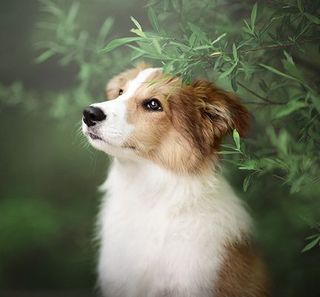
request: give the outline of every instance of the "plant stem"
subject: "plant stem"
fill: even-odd
[[[297,44],[302,44],[318,40],[320,40],[320,37],[315,38],[305,39],[298,42],[299,41],[286,42],[288,43],[280,44],[272,44],[259,47],[245,50],[239,51],[241,53],[245,54],[249,52],[258,51],[268,49],[276,49],[289,47],[293,46]]]
[[[265,104],[280,105],[284,105],[288,103],[286,102],[279,102],[273,101],[260,95],[243,84],[241,82],[237,81],[238,85],[239,85],[243,88],[248,92],[265,102]],[[257,102],[256,102],[256,104],[262,104]],[[253,102],[249,102],[252,104],[253,104]],[[247,103],[249,103],[248,101]]]

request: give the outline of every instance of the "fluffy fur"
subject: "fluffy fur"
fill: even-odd
[[[105,297],[239,297],[267,296],[266,279],[263,265],[250,241],[251,221],[245,208],[227,183],[217,172],[217,151],[223,136],[236,128],[242,134],[246,134],[249,116],[246,110],[233,95],[223,91],[208,82],[197,81],[190,85],[184,85],[179,78],[164,75],[160,68],[148,68],[144,65],[124,72],[110,81],[106,89],[109,101],[91,105],[105,112],[106,118],[89,127],[83,122],[83,131],[93,146],[114,157],[108,177],[102,188],[106,192],[98,222],[101,244],[98,270],[99,284]],[[146,100],[157,97],[162,107],[161,111],[146,110]]]

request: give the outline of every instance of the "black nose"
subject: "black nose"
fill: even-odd
[[[83,120],[86,125],[90,127],[90,126],[94,126],[96,123],[96,122],[104,120],[106,117],[106,116],[103,111],[99,108],[91,106],[88,107],[83,110]]]

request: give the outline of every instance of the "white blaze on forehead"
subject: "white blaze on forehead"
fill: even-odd
[[[108,108],[110,113],[114,108],[119,110],[119,107],[124,113],[126,112],[125,108],[126,108],[124,103],[130,99],[134,94],[138,88],[142,86],[144,83],[148,82],[148,79],[153,73],[162,71],[162,69],[160,68],[148,68],[139,72],[137,76],[132,80],[128,82],[128,88],[123,94],[119,96],[115,99],[110,101],[92,104],[91,106],[97,107],[100,108],[107,114],[108,112],[107,108]]]
[[[132,96],[133,96],[137,89],[143,85],[144,83],[148,82],[148,79],[153,73],[161,71],[161,68],[148,68],[139,72],[139,73],[133,80],[129,82],[128,88],[121,96],[117,97],[122,100],[127,100]]]

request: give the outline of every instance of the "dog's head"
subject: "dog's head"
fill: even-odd
[[[148,68],[141,66],[125,71],[112,79],[107,85],[106,92],[109,100],[91,105],[83,111],[83,132],[94,147],[118,158],[135,159],[148,159],[164,167],[177,172],[183,172],[198,171],[215,159],[219,145],[224,135],[236,128],[242,136],[248,129],[249,113],[240,103],[235,96],[220,89],[208,82],[199,80],[189,85],[184,85],[179,78],[164,74],[160,68]]]

